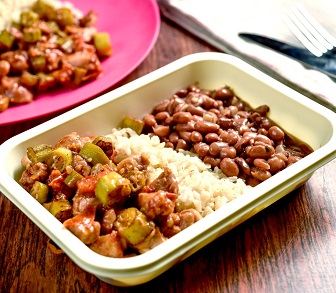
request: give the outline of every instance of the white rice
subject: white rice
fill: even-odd
[[[206,164],[197,157],[189,152],[182,151],[177,152],[169,148],[165,148],[157,136],[150,137],[147,135],[137,135],[132,129],[113,129],[112,134],[107,135],[112,138],[113,144],[116,150],[123,155],[145,154],[149,159],[151,166],[149,170],[151,180],[155,179],[163,170],[166,167],[170,168],[177,179],[179,184],[179,191],[177,203],[177,209],[180,210],[187,208],[194,208],[205,216],[220,208],[228,202],[240,196],[252,187],[246,185],[243,180],[235,177],[228,178],[218,167],[212,172],[210,165]]]
[[[36,0],[0,0],[0,30],[2,30],[9,27],[12,22],[19,22],[21,12],[28,10],[32,7]],[[44,0],[44,2],[54,7],[55,8],[66,7],[72,10],[73,13],[78,17],[82,17],[82,12],[74,7],[72,3],[66,1],[62,2],[57,0]]]

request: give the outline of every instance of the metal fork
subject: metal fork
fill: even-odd
[[[321,25],[317,20],[313,18],[311,14],[301,5],[296,5],[293,9],[288,12],[286,17],[283,19],[285,23],[288,27],[304,46],[313,54],[319,57],[328,52],[336,48],[336,39],[327,31]]]

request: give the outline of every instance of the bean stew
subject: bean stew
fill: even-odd
[[[165,146],[177,150],[182,149],[197,154],[205,163],[210,164],[212,168],[219,167],[227,177],[236,176],[245,180],[248,185],[255,186],[314,151],[311,147],[297,138],[287,133],[278,125],[268,117],[270,109],[267,105],[262,105],[254,109],[234,93],[233,89],[226,85],[214,90],[205,90],[194,84],[178,91],[169,99],[165,99],[154,107],[151,112],[143,117],[144,126],[143,133],[151,135],[158,135]]]

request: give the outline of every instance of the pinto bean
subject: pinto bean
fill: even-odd
[[[213,96],[214,99],[220,99],[218,100],[228,99],[232,99],[234,95],[233,91],[228,87],[222,87],[217,89],[216,89]]]
[[[267,160],[267,162],[270,167],[269,172],[270,170],[271,174],[275,174],[277,173],[286,167],[286,163],[280,158],[276,156],[273,156],[273,157]]]
[[[238,140],[240,136],[239,137],[239,133],[232,129],[230,129],[226,131],[221,131],[219,132],[221,140],[225,142],[226,142],[230,145],[235,145]]]
[[[261,169],[270,170],[271,167],[270,166],[268,162],[264,159],[263,159],[258,158],[253,161],[254,166],[255,166]]]
[[[250,167],[244,159],[240,157],[236,157],[234,160],[238,166],[241,171],[247,175],[250,175],[251,171]]]
[[[169,136],[169,138],[168,138],[170,142],[171,142],[175,145],[180,137],[179,138],[179,134],[176,132],[172,132]]]
[[[271,139],[266,136],[261,134],[257,134],[254,139],[255,142],[260,142],[264,144],[265,145],[272,145],[273,147],[274,143]]]
[[[167,107],[170,103],[170,101],[171,100],[168,99],[164,100],[158,104],[153,108],[153,115],[154,115],[160,112],[166,111]]]
[[[155,119],[154,115],[150,114],[148,114],[144,116],[143,121],[145,124],[146,125],[152,127],[156,125],[157,123],[156,119]]]
[[[178,124],[175,126],[175,130],[178,131],[188,131],[190,132],[195,130],[195,126],[196,122],[192,120],[192,121],[189,122],[185,124]]]
[[[187,142],[191,142],[191,133],[192,132],[183,131],[179,132],[180,139],[181,138]]]
[[[194,145],[194,148],[196,152],[200,157],[204,157],[208,155],[209,153],[209,145],[205,144],[207,143],[199,142]]]
[[[219,125],[218,124],[205,121],[197,121],[195,124],[195,130],[200,132],[201,133],[206,133],[215,132],[219,129]]]
[[[187,106],[186,111],[190,112],[193,115],[203,116],[204,113],[206,113],[206,110],[199,106],[195,107],[197,106],[192,105],[188,105],[188,108]]]
[[[210,144],[214,142],[219,141],[220,139],[219,135],[215,133],[210,133],[206,134],[204,138],[206,142]]]
[[[161,111],[163,112],[160,112],[155,115],[155,119],[160,122],[165,121],[169,116],[170,118],[170,114],[166,111]]]
[[[283,131],[277,126],[274,126],[270,127],[268,131],[268,135],[270,138],[271,139],[277,141],[282,141],[284,139],[285,135]]]
[[[214,123],[217,123],[218,119],[217,115],[214,113],[209,111],[203,114],[203,120],[206,121]]]
[[[204,163],[207,164],[211,165],[212,168],[219,167],[220,165],[221,160],[219,158],[215,158],[211,156],[205,156],[203,160]]]
[[[215,157],[219,156],[222,149],[227,146],[227,143],[219,141],[218,141],[211,143],[209,147],[209,151],[210,155],[214,156]]]
[[[202,141],[203,139],[203,137],[201,133],[197,131],[192,131],[191,134],[190,138],[193,143],[197,143]]]
[[[256,179],[262,182],[270,178],[273,175],[270,172],[264,169],[261,169],[256,167],[252,167],[251,170],[251,175]]]
[[[227,146],[222,148],[219,155],[221,159],[226,158],[235,158],[237,154],[236,149],[232,146]]]
[[[181,139],[180,138],[177,142],[175,149],[177,150],[180,149],[187,150],[189,149],[189,145],[188,144],[185,140]]]
[[[175,124],[172,116],[167,117],[164,121],[163,124],[163,125],[171,127]]]
[[[236,125],[235,121],[233,120],[235,119],[223,117],[219,117],[218,122],[219,126],[224,130],[233,129],[235,129]]]
[[[292,164],[300,160],[302,158],[300,157],[291,155],[291,156],[288,157],[288,165]]]
[[[178,112],[174,113],[172,117],[173,117],[174,122],[178,123],[179,124],[185,124],[191,121],[193,117],[191,113],[189,112]]]
[[[239,168],[235,161],[233,159],[229,158],[224,158],[220,163],[220,168],[225,175],[229,177],[236,176],[238,176],[239,172]]]
[[[157,136],[161,137],[165,137],[169,136],[170,132],[170,128],[171,127],[162,125],[158,125],[154,127],[153,126],[153,131]]]
[[[272,146],[268,145],[253,145],[248,153],[248,157],[249,156],[253,158],[260,158],[267,159],[271,157],[275,152],[274,148]]]
[[[188,90],[186,89],[182,89],[178,91],[174,94],[181,98],[185,98],[187,96],[188,92]]]

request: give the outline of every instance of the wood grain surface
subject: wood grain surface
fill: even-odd
[[[0,292],[112,292],[116,293],[127,292],[183,292],[187,293],[224,292],[336,292],[336,194],[335,181],[336,159],[315,172],[310,180],[303,186],[283,198],[197,252],[187,259],[148,283],[130,288],[115,287],[104,282],[80,268],[64,254],[54,254],[47,246],[48,237],[1,193],[0,200]],[[163,20],[161,24],[161,30],[157,43],[145,61],[132,73],[115,87],[122,85],[148,73],[181,57],[192,53],[216,50],[195,38],[174,25]],[[52,118],[56,114],[12,125],[0,127],[1,142],[21,132]]]

